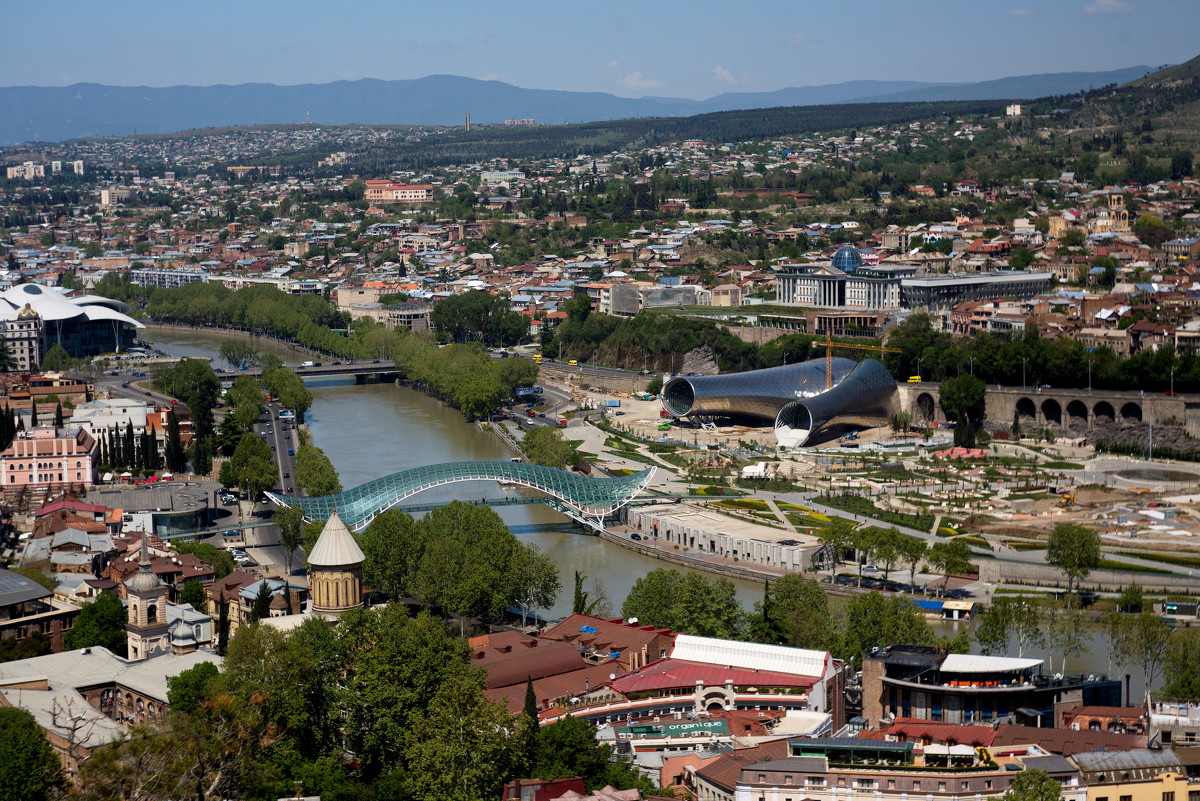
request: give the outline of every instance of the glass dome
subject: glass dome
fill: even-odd
[[[864,265],[861,255],[855,246],[847,244],[840,247],[834,255],[832,259],[832,266],[846,273],[852,273]]]

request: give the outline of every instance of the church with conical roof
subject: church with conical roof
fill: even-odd
[[[140,660],[170,649],[167,613],[167,588],[151,568],[148,543],[143,539],[139,569],[125,584],[128,601],[126,630],[128,655],[129,660]]]
[[[339,616],[348,609],[362,607],[362,567],[365,557],[355,538],[335,510],[327,520],[321,534],[308,557],[310,584],[309,592],[310,600],[309,612],[316,615]]]

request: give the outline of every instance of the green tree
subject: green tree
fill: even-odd
[[[955,443],[964,447],[974,447],[975,433],[983,423],[986,405],[986,385],[981,379],[969,373],[959,375],[942,382],[940,390],[940,405],[948,419],[956,422],[955,435]]]
[[[493,295],[480,291],[470,291],[465,293],[445,298],[435,304],[430,320],[433,327],[456,343],[479,342],[493,346],[508,346],[517,344],[528,332],[528,322],[524,315],[512,310],[507,296]]]
[[[228,551],[217,547],[209,543],[175,541],[172,549],[181,554],[193,554],[203,561],[213,566],[216,579],[224,578],[236,568],[232,557]]]
[[[418,801],[492,801],[513,765],[520,764],[514,741],[498,733],[513,724],[512,717],[501,703],[489,700],[482,693],[484,678],[480,671],[451,677],[435,692],[427,712],[417,716],[406,738],[406,783],[410,797]]]
[[[65,787],[60,761],[33,715],[23,709],[12,707],[0,707],[0,801],[44,801],[58,796],[59,791]]]
[[[249,622],[254,623],[270,617],[270,608],[273,596],[265,580],[259,582],[259,587],[252,604],[249,616]]]
[[[1118,625],[1111,633],[1110,647],[1117,653],[1119,661],[1124,664],[1131,664],[1139,668],[1144,679],[1147,692],[1156,682],[1166,656],[1171,633],[1169,626],[1156,614],[1148,610],[1138,614],[1117,614]]]
[[[61,403],[56,403],[54,421],[54,426],[57,430],[63,428],[64,424],[64,417]]]
[[[835,573],[845,553],[853,548],[853,528],[850,524],[839,521],[825,527],[819,532],[818,537],[828,555],[831,578]]]
[[[64,645],[67,650],[74,650],[87,647],[102,646],[119,656],[123,656],[127,653],[126,630],[127,613],[120,600],[113,594],[107,591],[101,591],[92,602],[84,606],[75,624],[64,636]]]
[[[164,445],[164,458],[167,469],[174,473],[181,473],[185,471],[187,466],[187,456],[182,441],[179,420],[172,408],[168,413],[167,422],[167,430]]]
[[[984,613],[975,629],[975,637],[984,654],[1002,654],[1007,651],[1010,639],[1015,636],[1018,644],[1018,657],[1023,657],[1028,649],[1045,646],[1044,609],[1031,598],[1002,596],[996,598]]]
[[[293,477],[296,487],[310,496],[317,497],[337,494],[344,491],[335,468],[322,449],[309,445],[301,445],[297,451],[293,472]]]
[[[257,364],[260,352],[252,343],[242,339],[228,339],[222,342],[219,351],[220,358],[224,361],[233,369],[238,370],[244,367],[251,367]]]
[[[507,572],[510,595],[514,603],[522,611],[522,626],[526,625],[529,613],[538,608],[547,609],[553,605],[561,589],[556,563],[535,545],[527,543],[517,543],[510,555]]]
[[[1056,525],[1049,539],[1046,556],[1046,562],[1062,570],[1068,580],[1068,593],[1072,592],[1075,583],[1087,577],[1093,569],[1099,566],[1101,557],[1099,536],[1093,531],[1079,524],[1064,523]]]
[[[284,553],[286,575],[290,576],[292,572],[292,564],[295,550],[300,547],[302,538],[303,514],[298,507],[282,506],[274,511],[272,518],[279,531],[280,545]]]
[[[206,613],[207,597],[203,584],[195,577],[186,579],[180,592],[178,600],[179,604],[190,604],[197,612]]]
[[[523,436],[522,447],[531,463],[559,469],[565,468],[572,460],[575,454],[572,445],[564,440],[561,429],[546,426],[529,428]]]
[[[643,625],[653,625],[659,627],[671,627],[674,622],[673,611],[682,581],[682,575],[679,571],[669,568],[661,568],[650,571],[637,579],[626,597],[621,609],[622,615],[627,619],[635,618]]]
[[[1200,630],[1192,629],[1182,629],[1171,633],[1167,644],[1163,670],[1164,684],[1160,694],[1166,697],[1178,699],[1200,698]]]
[[[921,645],[932,644],[935,639],[933,631],[918,609],[909,600],[899,596],[886,598],[878,592],[873,592],[857,595],[839,609],[838,619],[840,634],[834,650],[839,657],[845,659],[853,658],[860,665],[863,657],[872,647],[883,647],[897,643]]]
[[[906,534],[899,542],[899,557],[909,568],[910,576],[909,580],[911,591],[915,593],[917,581],[917,570],[920,563],[927,556],[928,548],[925,540]]]
[[[219,673],[218,667],[212,662],[201,662],[168,679],[168,701],[172,712],[189,713],[196,712],[211,694],[212,690],[211,685]]]
[[[832,614],[825,591],[817,581],[799,574],[790,573],[782,576],[775,582],[773,608],[787,634],[785,644],[806,649],[825,650],[832,644],[833,628]]]
[[[60,372],[68,370],[75,365],[76,360],[72,359],[62,345],[55,341],[47,350],[41,362],[40,366],[41,370],[48,372]]]
[[[398,510],[390,509],[376,516],[359,537],[359,543],[364,553],[363,578],[367,587],[385,594],[392,599],[402,598],[408,593],[422,560],[425,544],[424,528],[409,515]]]
[[[1037,769],[1026,769],[1015,774],[1011,786],[1002,797],[1003,801],[1060,801],[1064,796],[1063,785],[1043,770]]]
[[[1141,613],[1144,602],[1144,595],[1142,587],[1135,582],[1122,589],[1117,601],[1117,608],[1119,612],[1136,613]]]
[[[966,543],[956,540],[935,542],[929,549],[926,559],[927,563],[944,575],[942,593],[946,590],[950,576],[956,573],[962,573],[971,569],[972,565],[970,559],[971,553],[970,548]]]

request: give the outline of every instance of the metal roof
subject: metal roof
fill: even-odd
[[[317,541],[308,557],[308,563],[313,566],[335,567],[362,564],[365,560],[365,555],[352,535],[335,511],[329,517]]]
[[[758,670],[820,678],[825,675],[829,659],[829,652],[711,638],[685,634],[678,634],[670,658],[677,660],[725,665],[753,670]]]
[[[1040,659],[1016,658],[961,654],[949,654],[940,667],[941,672],[960,673],[990,673],[1013,672],[1035,668],[1044,662]]]
[[[0,569],[0,608],[50,596],[53,592],[40,584],[18,573],[5,569]]]

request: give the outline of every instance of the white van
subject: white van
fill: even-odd
[[[300,367],[313,367],[315,366],[315,362],[311,361],[305,361],[301,363]]]

